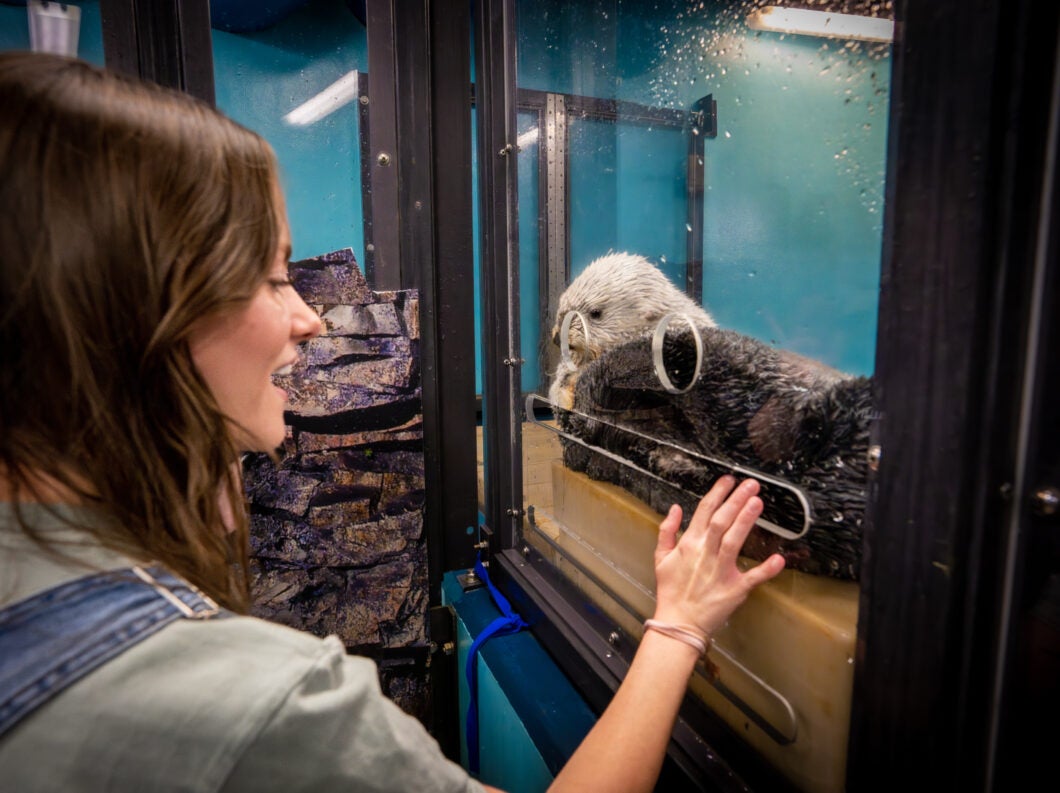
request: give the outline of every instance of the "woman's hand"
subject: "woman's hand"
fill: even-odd
[[[736,559],[755,521],[763,511],[763,503],[757,496],[759,485],[754,479],[743,480],[737,487],[735,477],[723,475],[701,501],[679,542],[676,536],[681,524],[682,510],[675,504],[660,526],[655,556],[657,595],[655,619],[664,622],[695,627],[710,636],[727,621],[732,612],[743,603],[753,588],[779,574],[784,569],[784,558],[777,553],[744,573],[737,568]]]

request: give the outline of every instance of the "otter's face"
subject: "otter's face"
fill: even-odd
[[[559,315],[552,329],[552,342],[562,348],[562,327],[567,317],[571,317],[568,327],[566,340],[571,360],[580,367],[596,359],[602,351],[602,347],[598,340],[601,323],[605,315],[605,307],[597,305],[590,307],[576,308],[564,307],[564,301],[561,299]],[[586,323],[588,327],[586,334]]]
[[[597,294],[587,300],[579,301],[561,299],[556,323],[552,330],[552,342],[562,347],[561,328],[568,316],[572,315],[568,328],[568,346],[572,360],[578,365],[582,366],[596,359],[604,351],[640,336],[647,332],[662,315],[658,310],[650,309],[632,295],[620,294]]]

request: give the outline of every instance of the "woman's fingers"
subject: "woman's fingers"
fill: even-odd
[[[748,495],[736,515],[728,524],[724,524],[717,530],[719,534],[718,557],[719,561],[724,564],[734,564],[750,531],[763,510],[764,506],[760,498]],[[747,491],[742,484],[739,489],[746,493]],[[712,529],[715,524],[711,521]],[[741,499],[736,497],[737,502]]]
[[[766,581],[770,580],[780,573],[785,568],[785,562],[784,557],[779,554],[773,554],[760,564],[746,571],[743,575],[743,581],[747,586],[749,591]]]
[[[699,503],[686,533],[694,536],[704,531],[708,548],[717,552],[722,538],[750,499],[757,494],[759,487],[758,482],[752,479],[745,480],[736,487],[736,480],[730,476],[722,476]]]
[[[682,511],[679,505],[675,504],[670,507],[669,512],[660,525],[655,554],[656,564],[676,547],[677,540],[676,536],[681,524]]]
[[[711,518],[722,506],[729,497],[737,483],[735,477],[728,475],[723,475],[717,479],[707,494],[698,503],[687,530],[694,533],[705,529]]]

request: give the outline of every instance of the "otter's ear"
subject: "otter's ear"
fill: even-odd
[[[655,326],[664,315],[663,309],[649,309],[644,316],[645,324],[654,328]]]

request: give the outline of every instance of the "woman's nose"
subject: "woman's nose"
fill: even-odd
[[[312,308],[292,289],[294,302],[292,306],[292,338],[297,342],[307,341],[319,335],[322,330],[322,322],[316,311]]]

